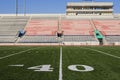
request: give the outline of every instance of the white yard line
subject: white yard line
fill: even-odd
[[[23,67],[25,65],[23,64],[18,64],[16,65],[9,65],[7,66],[18,67]]]
[[[4,59],[18,54],[20,54],[31,50],[33,50],[37,48],[31,48],[31,49],[24,50],[13,54],[11,54],[6,56],[0,57],[0,61],[1,59]],[[38,47],[37,47],[38,48]]]
[[[59,72],[59,80],[62,80],[62,47],[60,47],[60,59]]]
[[[99,50],[88,48],[84,48],[87,49],[97,52],[101,53],[105,55],[110,56],[114,58],[120,59],[120,57],[118,56],[113,55],[106,52],[104,52]]]

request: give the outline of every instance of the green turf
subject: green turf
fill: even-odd
[[[106,46],[102,47],[104,46],[101,46],[97,47],[89,47],[95,49],[106,52],[110,54],[115,55],[120,57],[120,46]]]
[[[102,54],[94,51],[88,50],[87,51],[86,47],[67,47],[63,47],[63,71],[64,77],[63,75],[63,80],[119,80],[120,78],[120,59],[113,58],[113,57]],[[91,66],[96,70],[89,72],[77,72],[68,70],[67,67],[73,64],[79,64]],[[97,49],[101,48],[103,52],[105,50],[106,52],[106,49],[109,50],[109,48],[112,49],[109,47],[87,47],[87,48]],[[120,47],[111,47],[113,48],[118,48],[115,50],[120,49]],[[119,50],[116,52],[119,52],[114,54],[119,54],[120,52]],[[109,53],[112,54],[112,52]]]
[[[0,47],[0,58],[8,55],[15,54],[18,52],[24,51],[26,52],[11,56],[6,58],[0,59],[0,80],[58,80],[59,78],[59,67],[60,51],[60,47],[54,46],[53,48],[52,46],[46,47],[37,47],[17,46],[11,46],[7,47]],[[63,57],[62,68],[63,80],[120,80],[120,59],[109,56],[92,50],[89,50],[92,49],[99,50],[115,56],[120,56],[120,47],[118,46],[93,46],[85,47],[87,46],[82,47],[78,46],[79,47],[71,46],[63,46],[62,49],[62,59]],[[87,65],[93,67],[94,69],[94,71],[88,72],[78,72],[69,70],[68,67],[70,65],[74,65],[76,64],[83,65]],[[44,65],[46,64],[50,64],[53,69],[53,72],[34,72],[34,70],[30,70],[26,68],[40,65]],[[7,65],[14,65],[17,64],[24,64],[24,67],[13,67]],[[76,67],[79,69],[85,69],[82,67]],[[30,51],[27,51],[24,50],[28,50]],[[89,47],[90,49],[88,50]],[[32,49],[30,50],[28,49]]]
[[[22,51],[27,49],[34,48],[32,47],[25,47],[21,46],[23,47],[13,46],[3,46],[1,47],[0,48],[0,57],[1,57],[12,54]]]
[[[35,49],[27,52],[24,52],[24,53],[13,56],[0,60],[0,80],[49,80],[47,79],[52,80],[57,80],[58,76],[59,65],[58,61],[59,63],[59,47],[39,47]],[[51,67],[55,68],[54,69],[54,71],[52,72],[34,72],[33,70],[29,70],[26,68],[40,65],[44,65],[46,64],[51,64]],[[22,67],[11,67],[7,65],[14,65],[16,64],[23,64],[26,66]],[[13,47],[15,50],[16,51],[22,48],[22,47],[17,48]]]

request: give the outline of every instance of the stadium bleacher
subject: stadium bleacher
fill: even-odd
[[[17,39],[17,37],[13,36],[0,36],[0,43],[15,43],[15,42]]]
[[[120,42],[120,31],[119,33],[120,27],[120,19],[113,19],[115,18],[109,19],[88,19],[70,18],[63,16],[60,19],[59,16],[30,16],[32,17],[28,16],[3,16],[1,17],[0,18],[0,43],[59,43],[60,41],[57,35],[58,30],[59,31],[64,33],[63,34],[61,38],[61,41],[64,43],[68,42],[72,43],[77,42],[84,42],[85,44],[88,42],[98,43],[98,41],[96,37],[95,36],[94,30],[99,30],[103,36],[104,36],[107,43],[111,43]],[[18,35],[19,31],[22,31],[20,30],[26,31],[25,35],[23,37],[19,38]]]
[[[71,20],[69,20],[65,19],[67,20],[62,20],[61,27],[62,25],[62,30],[64,31],[64,35],[93,35],[93,34],[89,32],[92,32],[94,30],[91,25],[88,18],[88,20],[73,20],[75,19]]]
[[[45,19],[50,20],[52,19],[53,20],[57,20],[58,18],[58,16],[32,16],[31,20],[45,20],[43,19],[47,20]]]
[[[21,40],[20,38],[19,43],[57,43],[58,41],[57,37],[55,36],[47,36],[43,35],[45,36],[33,35],[35,36],[24,36]]]
[[[57,31],[58,23],[56,16],[55,19],[53,16],[53,18],[39,17],[32,17],[30,21],[29,22],[29,23],[25,29],[27,31],[26,35],[55,35],[55,31]]]
[[[106,36],[106,40],[112,43],[116,42],[120,42],[120,35],[111,35],[113,36],[109,35],[111,36]]]
[[[50,43],[59,42],[59,41],[56,35],[56,31],[59,29],[61,31],[63,31],[63,35],[62,40],[64,43],[67,42],[84,42],[93,41],[97,42],[97,41],[94,36],[93,33],[94,30],[91,25],[89,19],[87,20],[69,20],[68,18],[68,20],[63,17],[61,20],[61,21],[58,22],[58,18],[56,17],[32,17],[27,26],[25,29],[27,31],[25,36],[18,41],[20,43],[32,43],[30,42],[35,43],[33,42],[38,43],[48,43],[46,42]],[[62,23],[60,25],[60,27],[58,23]]]
[[[25,29],[26,31],[26,32],[25,36],[18,41],[20,43],[54,43],[58,42],[56,38],[56,32],[58,28],[58,21],[57,17],[42,17],[36,16],[38,17],[31,17],[31,21],[30,19],[29,22]]]
[[[64,40],[62,41],[67,42],[85,42],[85,43],[90,41],[94,42],[92,41],[97,42],[97,39],[95,38],[93,33],[94,29],[91,24],[89,19],[63,19],[61,25],[62,25],[62,29],[64,32]]]
[[[75,35],[71,36],[67,35],[65,36],[64,37],[64,41],[67,42],[65,41],[74,42],[81,42],[92,41],[96,41],[95,37],[90,35],[79,35],[81,36]]]
[[[105,37],[106,41],[109,43],[113,43],[113,44],[117,42],[120,42],[119,38],[120,40],[120,19],[107,19],[109,20],[106,19],[104,20],[93,20],[94,23],[97,30],[101,31],[101,32]]]
[[[0,42],[4,42],[9,43],[13,42],[14,43],[16,41],[18,33],[19,30],[23,30],[26,25],[29,18],[30,17],[25,17],[21,16],[17,17],[13,16],[3,16],[0,20]]]

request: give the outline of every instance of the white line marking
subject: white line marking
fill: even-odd
[[[20,54],[31,50],[33,50],[37,48],[28,49],[28,50],[21,51],[16,53],[18,53],[10,54],[11,55],[3,56],[3,57],[0,57],[0,59],[4,59],[4,58],[7,58],[15,55]],[[38,47],[37,47],[38,48]]]
[[[118,56],[113,55],[99,50],[89,48],[85,48],[96,52],[102,53],[102,54],[110,56],[115,58],[120,59],[120,57]]]
[[[23,64],[18,64],[16,65],[10,65],[8,66],[19,67],[23,67],[25,65]]]
[[[59,72],[59,80],[62,80],[62,47],[60,47],[60,59]]]

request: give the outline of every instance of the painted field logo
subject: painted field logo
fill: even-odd
[[[37,66],[30,67],[27,69],[33,69],[35,71],[41,71],[48,72],[52,72],[53,70],[54,69],[49,67],[52,65],[41,65]]]

